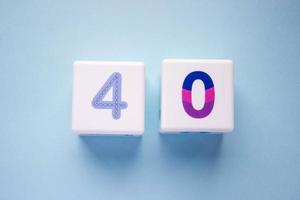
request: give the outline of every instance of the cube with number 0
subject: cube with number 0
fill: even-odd
[[[109,135],[142,135],[144,131],[144,109],[145,83],[144,64],[141,62],[126,62],[84,61],[75,61],[73,68],[73,94],[72,117],[72,130],[78,134]]]
[[[188,132],[231,132],[234,126],[233,105],[233,66],[231,60],[201,60],[167,59],[162,62],[161,79],[161,132],[171,133]]]

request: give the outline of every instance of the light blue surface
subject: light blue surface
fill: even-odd
[[[210,199],[300,199],[300,80],[300,1],[177,1],[171,0],[155,1],[103,1],[89,0],[85,1],[37,0],[20,1],[0,0],[0,193],[0,199],[66,199],[145,200]],[[177,58],[228,58],[234,60],[235,72],[235,132],[227,135],[196,135],[162,136],[158,135],[159,119],[160,62],[166,57]],[[140,139],[127,137],[81,138],[71,133],[71,108],[72,64],[73,60],[112,60],[145,61],[147,68],[146,116],[146,131],[144,137]]]

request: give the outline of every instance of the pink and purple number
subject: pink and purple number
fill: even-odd
[[[189,73],[186,77],[183,83],[182,92],[182,101],[185,112],[190,116],[194,118],[203,118],[209,115],[213,109],[215,97],[214,85],[212,80],[210,76],[206,73],[201,71],[196,71]],[[200,80],[203,82],[205,89],[205,99],[204,106],[199,110],[195,109],[192,104],[192,86],[195,80]]]

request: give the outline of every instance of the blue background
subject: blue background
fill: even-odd
[[[300,72],[300,1],[208,1],[193,1],[155,0],[147,1],[45,0],[32,0],[22,1],[0,0],[0,199],[121,199],[139,200],[194,199],[300,199],[300,127],[299,123],[300,97],[300,82],[298,77]],[[234,60],[235,84],[235,132],[223,136],[202,134],[194,135],[162,136],[158,134],[159,115],[160,65],[163,58],[228,58]],[[111,60],[142,61],[146,63],[147,84],[146,101],[146,130],[143,138],[125,137],[79,137],[71,133],[71,110],[72,64],[74,60]]]

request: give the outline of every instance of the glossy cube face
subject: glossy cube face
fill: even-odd
[[[73,68],[73,94],[72,117],[72,130],[78,134],[111,135],[141,135],[144,131],[144,109],[145,83],[144,64],[140,62],[102,62],[80,61],[75,61]]]
[[[189,60],[167,59],[162,62],[161,79],[161,132],[171,133],[186,132],[231,132],[234,126],[233,105],[233,68],[232,61],[228,60]]]

